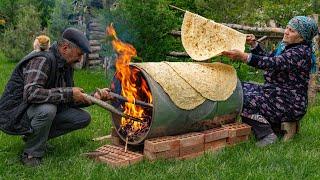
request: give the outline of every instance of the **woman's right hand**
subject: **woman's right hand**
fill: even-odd
[[[247,34],[246,39],[246,43],[248,44],[252,47],[256,46],[257,42],[255,36],[252,34]]]

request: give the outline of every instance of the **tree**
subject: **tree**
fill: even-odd
[[[9,60],[16,61],[20,60],[25,55],[32,50],[32,45],[35,38],[41,31],[41,27],[40,23],[39,14],[34,6],[31,5],[22,7],[17,10],[16,22],[15,26],[11,24],[8,28],[7,27],[1,37],[2,40],[0,46],[4,54]]]

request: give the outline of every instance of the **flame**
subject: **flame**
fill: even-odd
[[[124,113],[143,120],[145,115],[145,111],[142,107],[134,105],[135,99],[142,99],[139,95],[144,94],[147,98],[147,103],[152,103],[152,96],[147,85],[146,80],[142,79],[140,87],[137,83],[139,70],[137,69],[130,69],[129,64],[133,57],[137,56],[136,49],[130,44],[122,42],[121,40],[117,38],[116,31],[111,23],[106,30],[106,34],[113,38],[112,43],[113,48],[117,52],[118,56],[116,62],[116,77],[121,83],[122,88],[121,95],[127,98],[130,103],[124,103]],[[135,132],[142,129],[142,122],[133,121],[129,119],[122,117],[121,122],[121,127],[124,127],[129,124],[132,124],[131,131]]]

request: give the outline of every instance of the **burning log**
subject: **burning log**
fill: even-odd
[[[122,101],[127,102],[138,105],[148,108],[153,108],[153,105],[139,100],[135,100],[134,102],[131,102],[126,98],[109,90],[108,92],[111,97],[112,95],[112,97]],[[100,89],[96,89],[99,90],[96,92],[100,93]]]

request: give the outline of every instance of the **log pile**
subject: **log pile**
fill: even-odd
[[[103,26],[99,23],[98,24],[98,20],[94,19],[92,19],[90,23],[88,25],[88,37],[92,52],[93,53],[88,54],[87,63],[88,66],[93,66],[102,65],[103,61],[103,59],[100,54],[101,48],[101,43],[100,41],[105,38],[105,35]]]

